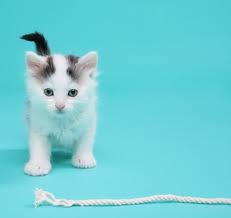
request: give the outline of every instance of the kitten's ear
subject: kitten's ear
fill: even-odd
[[[26,52],[26,58],[27,68],[28,72],[35,76],[36,75],[42,71],[46,66],[47,64],[46,57],[35,54],[37,53],[31,52]]]
[[[93,77],[97,70],[97,62],[98,56],[96,51],[92,51],[90,52],[79,58],[79,59],[76,65],[78,73],[79,73],[81,78],[84,80],[85,80],[90,77]]]

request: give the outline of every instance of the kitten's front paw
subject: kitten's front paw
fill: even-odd
[[[49,161],[42,162],[38,163],[32,161],[28,161],[30,162],[26,163],[24,170],[25,173],[31,176],[43,176],[48,174],[51,169],[51,165]]]
[[[85,155],[80,155],[72,158],[72,162],[73,166],[80,168],[92,168],[96,166],[96,161],[93,155],[92,154],[88,155],[84,154]]]

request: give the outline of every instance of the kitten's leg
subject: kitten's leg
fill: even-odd
[[[50,151],[51,147],[48,141],[47,137],[39,135],[39,134],[33,131],[30,132],[29,142],[30,158],[27,164],[25,165],[24,172],[29,175],[34,176],[40,176],[48,174],[51,169],[50,156]]]
[[[74,147],[72,161],[73,166],[80,168],[91,168],[96,166],[96,161],[93,154],[93,147],[95,135],[95,127],[86,132],[80,139],[76,144]]]

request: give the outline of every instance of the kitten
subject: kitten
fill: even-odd
[[[96,91],[97,53],[93,51],[81,57],[70,55],[50,54],[50,50],[47,42],[42,34],[36,32],[34,33],[25,35],[20,38],[29,41],[33,41],[36,46],[37,53],[31,52],[26,52],[27,78],[28,110],[29,142],[29,160],[26,164],[24,170],[26,174],[33,176],[39,176],[48,174],[52,168],[50,160],[51,156],[51,150],[52,146],[57,145],[65,146],[71,148],[72,152],[72,164],[74,167],[85,168],[96,167],[96,161],[93,154],[93,149],[96,127]]]

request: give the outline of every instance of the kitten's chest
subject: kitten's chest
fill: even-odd
[[[77,141],[80,137],[82,133],[81,123],[76,122],[71,124],[59,123],[53,123],[53,125],[51,125],[49,130],[47,131],[50,141],[51,139],[52,144],[64,146],[70,146],[77,142]]]
[[[47,117],[41,117],[37,116],[33,118],[32,122],[34,127],[39,130],[40,133],[47,136],[51,141],[51,145],[52,144],[64,146],[70,146],[74,144],[80,137],[83,133],[84,120],[77,116],[71,119],[69,118],[56,119]]]

